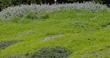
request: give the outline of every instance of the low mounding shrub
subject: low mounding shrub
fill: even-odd
[[[65,4],[51,5],[52,6],[48,5],[38,5],[34,4],[30,5],[22,5],[13,7],[9,7],[0,12],[0,18],[3,19],[11,19],[15,17],[21,17],[21,18],[27,15],[28,13],[28,17],[37,19],[40,15],[41,16],[40,19],[42,17],[47,18],[48,16],[44,14],[47,13],[60,10],[66,10],[70,9],[68,10],[73,9],[86,9],[94,12],[99,10],[103,10],[107,9],[107,7],[103,5],[99,4],[96,4],[91,2],[87,2],[85,3],[77,3],[69,4]],[[36,17],[29,17],[33,15],[34,16]],[[32,15],[31,15],[29,15],[30,11]]]
[[[39,50],[36,52],[32,54],[31,58],[67,58],[71,53],[69,50],[63,47],[57,47],[59,46],[55,47],[44,47]]]

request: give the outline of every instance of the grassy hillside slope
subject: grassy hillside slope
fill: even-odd
[[[64,47],[72,52],[71,53],[68,57],[69,58],[110,58],[110,12],[108,11],[100,11],[94,12],[86,10],[79,10],[75,9],[77,10],[66,10],[58,11],[50,13],[47,14],[48,18],[43,19],[39,19],[35,20],[27,19],[27,21],[19,22],[0,22],[0,58],[16,58],[14,57],[23,58],[30,58],[30,57],[33,53],[39,51],[37,50],[43,47],[52,47],[57,46]],[[4,46],[2,46],[3,42],[5,42]]]

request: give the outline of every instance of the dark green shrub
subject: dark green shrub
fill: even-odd
[[[69,0],[67,1],[76,2],[81,2],[79,3],[84,2],[93,1],[97,3],[102,3],[102,4],[106,2],[106,0]]]
[[[1,10],[11,5],[12,4],[12,0],[0,0],[0,10]]]
[[[12,4],[16,5],[25,4],[38,4],[42,1],[40,0],[12,0]]]
[[[42,48],[36,52],[32,54],[31,58],[67,58],[71,53],[69,50],[63,47],[44,47]]]
[[[93,0],[94,2],[103,4],[105,1],[106,0]]]
[[[0,11],[5,8],[11,6],[19,5],[24,4],[40,4],[42,0],[0,0]]]
[[[92,0],[67,0],[70,2],[81,2],[79,3],[84,2],[86,1],[86,2],[90,1],[94,1]]]

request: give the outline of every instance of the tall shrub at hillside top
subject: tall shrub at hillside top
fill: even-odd
[[[12,5],[16,6],[15,5],[28,4],[40,4],[41,2],[41,0],[0,0],[0,10],[10,6],[14,6]]]
[[[0,0],[0,10],[9,6],[12,4],[12,0]]]
[[[102,4],[107,0],[92,0],[95,1],[97,3],[102,3]]]
[[[92,1],[98,3],[105,3],[107,1],[105,0],[69,0],[67,1],[76,2],[81,2],[79,3],[84,2]]]
[[[79,3],[83,2],[94,1],[92,0],[69,0],[67,1],[74,2],[81,2]]]
[[[40,0],[12,0],[12,4],[16,5],[25,4],[36,4],[34,3],[38,4],[42,1]]]

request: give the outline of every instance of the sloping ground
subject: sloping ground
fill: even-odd
[[[0,42],[11,41],[21,41],[16,43],[15,43],[8,46],[3,49],[0,49],[0,58],[32,58],[31,56],[35,55],[33,58],[35,58],[37,54],[33,54],[38,52],[40,48],[47,47],[55,47],[57,46],[62,47],[58,49],[54,49],[50,48],[48,49],[53,49],[46,53],[49,53],[52,51],[59,51],[54,53],[61,53],[65,52],[66,54],[68,49],[70,52],[68,57],[66,58],[110,58],[110,12],[105,10],[106,11],[91,12],[93,11],[83,10],[61,10],[63,11],[58,11],[51,13],[47,14],[48,16],[48,18],[41,20],[30,20],[30,22],[22,22],[18,23],[14,22],[1,22],[0,25]],[[42,53],[47,51],[47,49],[43,51],[42,52]],[[63,46],[65,49],[62,48]],[[51,58],[53,57],[48,56]],[[41,55],[44,55],[45,53],[44,54]],[[68,55],[67,53],[66,55]],[[61,51],[62,50],[64,51]]]

